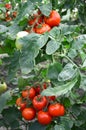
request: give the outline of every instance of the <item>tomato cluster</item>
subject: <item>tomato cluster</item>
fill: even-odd
[[[14,19],[17,15],[17,11],[12,11],[12,5],[8,3],[6,3],[5,6],[6,11],[5,15],[5,19],[8,23],[8,21],[12,21],[12,19]]]
[[[45,83],[44,82],[41,89],[41,86],[32,87],[30,86],[26,86],[24,90],[21,91],[21,96],[17,98],[16,102],[16,106],[18,107],[21,112],[23,118],[28,121],[33,121],[31,120],[37,119],[39,123],[43,125],[47,125],[51,123],[54,119],[55,118],[60,116],[64,116],[65,112],[65,110],[64,106],[56,101],[56,96],[42,96],[41,93],[43,90],[47,88],[47,84]]]
[[[25,30],[29,32],[34,32],[40,34],[42,34],[51,30],[54,26],[58,26],[59,25],[61,20],[60,16],[58,12],[54,10],[51,11],[49,17],[43,15],[39,9],[37,12],[30,17],[28,21],[29,29]]]

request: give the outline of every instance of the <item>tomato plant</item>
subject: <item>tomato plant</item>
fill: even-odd
[[[24,128],[32,130],[35,129],[49,130],[53,129],[76,130],[86,130],[86,121],[85,117],[86,109],[86,10],[86,2],[83,0],[71,0],[71,2],[67,0],[30,0],[21,0],[23,1],[15,0],[13,1],[9,0],[5,0],[0,2],[0,128],[4,127],[8,129],[22,130],[22,124]],[[34,105],[34,99],[37,104],[43,103],[43,97],[45,97],[47,103],[39,109],[40,105]],[[30,112],[30,114],[27,114],[26,110]],[[37,96],[40,95],[40,98]]]

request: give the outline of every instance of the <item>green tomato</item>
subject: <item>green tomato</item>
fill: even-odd
[[[25,31],[21,31],[17,33],[16,42],[15,44],[17,49],[20,50],[21,50],[23,45],[20,41],[19,39],[23,37],[28,35],[28,32]]]
[[[4,82],[5,83],[0,83],[0,94],[1,94],[6,91],[7,87],[6,83]]]

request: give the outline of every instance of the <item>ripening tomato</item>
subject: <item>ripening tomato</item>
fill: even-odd
[[[8,3],[6,3],[5,6],[6,9],[9,10],[12,8],[12,5]]]
[[[29,98],[32,99],[35,97],[36,93],[35,88],[33,86],[31,89],[30,87],[29,94]]]
[[[58,12],[54,10],[52,10],[49,17],[46,17],[45,15],[44,19],[45,23],[49,25],[51,27],[58,26],[59,25],[61,20],[60,16]]]
[[[35,108],[25,108],[22,112],[22,117],[26,120],[31,120],[35,118],[36,113],[34,109]]]
[[[33,103],[33,107],[37,110],[41,110],[46,106],[47,102],[47,98],[44,96],[38,95],[34,97],[32,103]]]
[[[29,90],[27,89],[28,90],[23,90],[22,93],[21,93],[23,98],[25,98],[29,97]]]
[[[48,108],[48,111],[51,116],[55,117],[59,116],[63,116],[65,113],[65,109],[63,105],[59,103],[54,103],[56,104],[50,104]]]
[[[12,21],[12,18],[10,17],[6,17],[5,19],[7,22]]]
[[[44,34],[42,33],[49,32],[51,29],[51,27],[47,24],[44,23],[39,26],[41,27],[37,26],[35,29],[35,32],[39,34]]]
[[[51,123],[52,119],[52,118],[49,114],[48,112],[40,111],[39,110],[37,117],[39,123],[43,125],[47,125]]]
[[[24,102],[22,101],[22,97],[19,97],[18,99],[17,97],[16,104],[19,108],[21,112],[22,111],[23,111],[24,108],[26,108],[26,102]]]
[[[22,97],[24,98],[28,98],[33,99],[35,97],[36,93],[35,89],[33,87],[29,89],[27,89],[22,91]]]
[[[17,16],[17,11],[14,11],[12,14],[14,18]]]

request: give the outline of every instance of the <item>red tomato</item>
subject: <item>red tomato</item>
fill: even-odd
[[[40,94],[41,90],[40,86],[37,86],[35,89],[37,95]]]
[[[32,87],[32,88],[25,90],[22,91],[22,97],[24,98],[28,98],[33,99],[35,97],[36,93],[35,89]]]
[[[49,105],[48,110],[49,114],[54,117],[61,116],[63,116],[65,114],[65,110],[64,106],[59,103],[55,103],[57,104],[53,104]]]
[[[65,109],[63,105],[61,105],[60,112],[60,116],[64,116],[65,112]]]
[[[54,96],[48,96],[48,99],[51,101],[53,101],[57,98]]]
[[[49,114],[48,112],[40,111],[39,110],[37,117],[39,123],[43,125],[47,125],[51,123],[52,119],[52,118]]]
[[[51,30],[51,27],[47,24],[43,23],[44,24],[41,24],[40,28],[38,25],[35,29],[35,32],[39,34],[42,34]]]
[[[43,84],[43,89],[46,89],[47,87],[47,83],[45,81]]]
[[[20,109],[22,111],[26,106],[26,102],[24,102],[22,101],[22,97],[19,97],[18,99],[17,97],[16,104]]]
[[[23,98],[27,98],[29,95],[29,90],[23,90],[22,93],[21,93]]]
[[[33,103],[33,107],[37,110],[41,110],[46,106],[47,102],[47,100],[45,96],[38,95],[34,97],[32,103]]]
[[[12,5],[8,3],[6,3],[5,6],[6,9],[9,10],[12,8]]]
[[[52,10],[49,17],[46,17],[45,15],[44,19],[45,23],[49,25],[50,27],[57,26],[59,25],[61,20],[60,16],[58,12],[54,10]]]
[[[25,108],[22,112],[22,117],[26,120],[31,120],[35,118],[36,113],[34,109],[32,108]]]
[[[29,94],[29,98],[32,99],[35,97],[36,93],[35,89],[32,87],[31,89],[30,87]]]

